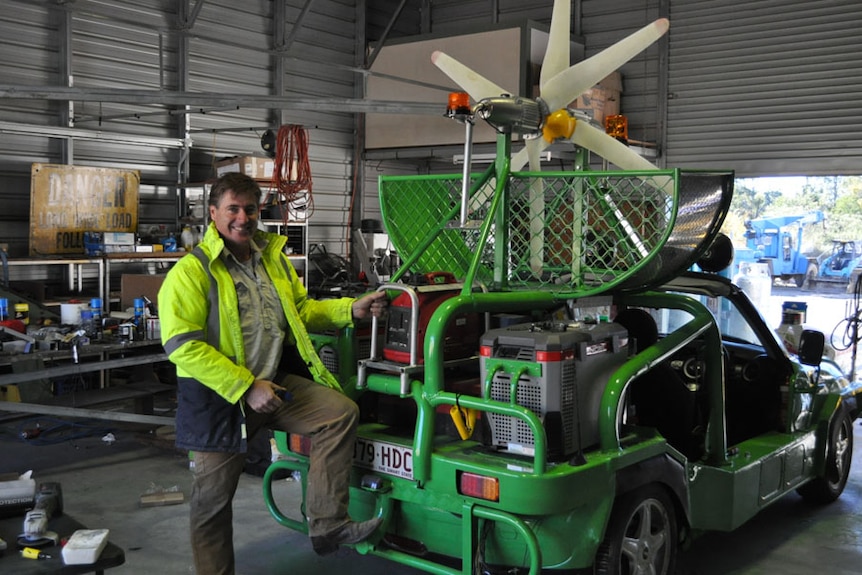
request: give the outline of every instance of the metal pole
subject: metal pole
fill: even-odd
[[[465,119],[465,131],[464,160],[462,182],[462,197],[460,219],[460,224],[463,228],[467,223],[470,183],[470,177],[472,157],[473,123],[471,118]]]

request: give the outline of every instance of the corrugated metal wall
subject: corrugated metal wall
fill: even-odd
[[[761,0],[742,2],[731,0],[689,0],[671,2],[667,152],[669,165],[733,168],[738,176],[859,174],[862,169],[862,117],[859,113],[859,103],[862,99],[862,5],[856,0],[834,0],[814,2],[803,0]]]
[[[388,39],[424,34],[450,35],[473,31],[477,27],[486,27],[493,24],[510,23],[522,24],[526,19],[548,23],[554,0],[369,0],[367,4],[368,39],[373,42],[378,41],[389,28]],[[403,4],[403,9],[397,19],[392,23],[392,15],[398,7]]]
[[[549,23],[553,5],[553,0],[534,0],[528,1],[516,0],[439,0],[432,3],[431,10],[431,32],[446,35],[461,33],[481,25],[519,23],[529,20],[545,23]]]
[[[0,73],[3,85],[66,86],[66,68],[76,89],[111,89],[189,91],[267,96],[273,94],[276,44],[274,19],[279,0],[209,0],[194,2],[167,0],[117,0],[109,3],[86,0],[63,4],[22,0],[3,0],[0,15]],[[32,126],[64,126],[64,106],[61,102],[31,99],[0,99],[0,121],[5,129],[0,144],[0,200],[8,200],[9,209],[0,213],[0,242],[9,243],[12,256],[26,256],[29,221],[30,163],[37,162],[119,167],[142,170],[141,227],[159,223],[175,224],[177,216],[177,183],[183,180],[184,153],[180,147],[94,139],[49,137]],[[175,141],[183,135],[187,120],[191,140],[189,181],[210,178],[215,160],[234,155],[262,155],[259,138],[265,128],[277,126],[275,112],[259,107],[221,109],[212,107],[152,105],[147,103],[75,102],[71,106],[75,129],[95,133],[124,134]],[[291,43],[284,49],[284,96],[354,97],[356,14],[355,0],[329,0],[314,3],[297,28],[305,0],[286,0],[284,35]],[[352,190],[354,118],[350,113],[281,110],[281,122],[308,127],[314,182],[315,211],[310,229],[311,242],[341,241]]]

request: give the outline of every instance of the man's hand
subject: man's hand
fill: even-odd
[[[378,317],[382,317],[388,307],[388,300],[386,292],[380,291],[367,294],[356,300],[352,306],[352,312],[354,319],[362,319],[371,316]]]
[[[278,395],[287,390],[269,380],[256,379],[243,396],[247,404],[255,411],[261,413],[272,413],[285,402]]]

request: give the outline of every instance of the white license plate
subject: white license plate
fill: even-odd
[[[356,439],[354,454],[354,461],[356,465],[382,473],[396,476],[407,479],[413,479],[412,448],[386,442],[366,439],[360,437]]]

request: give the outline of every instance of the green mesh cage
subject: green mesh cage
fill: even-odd
[[[381,210],[387,232],[404,265],[394,278],[409,273],[450,272],[460,279],[482,283],[492,290],[548,290],[571,296],[586,295],[614,289],[641,289],[667,280],[691,266],[714,238],[728,210],[732,192],[733,172],[714,172],[669,170],[649,172],[568,172],[512,173],[500,186],[493,175],[473,175],[466,205],[462,207],[462,176],[381,176],[380,181]]]

